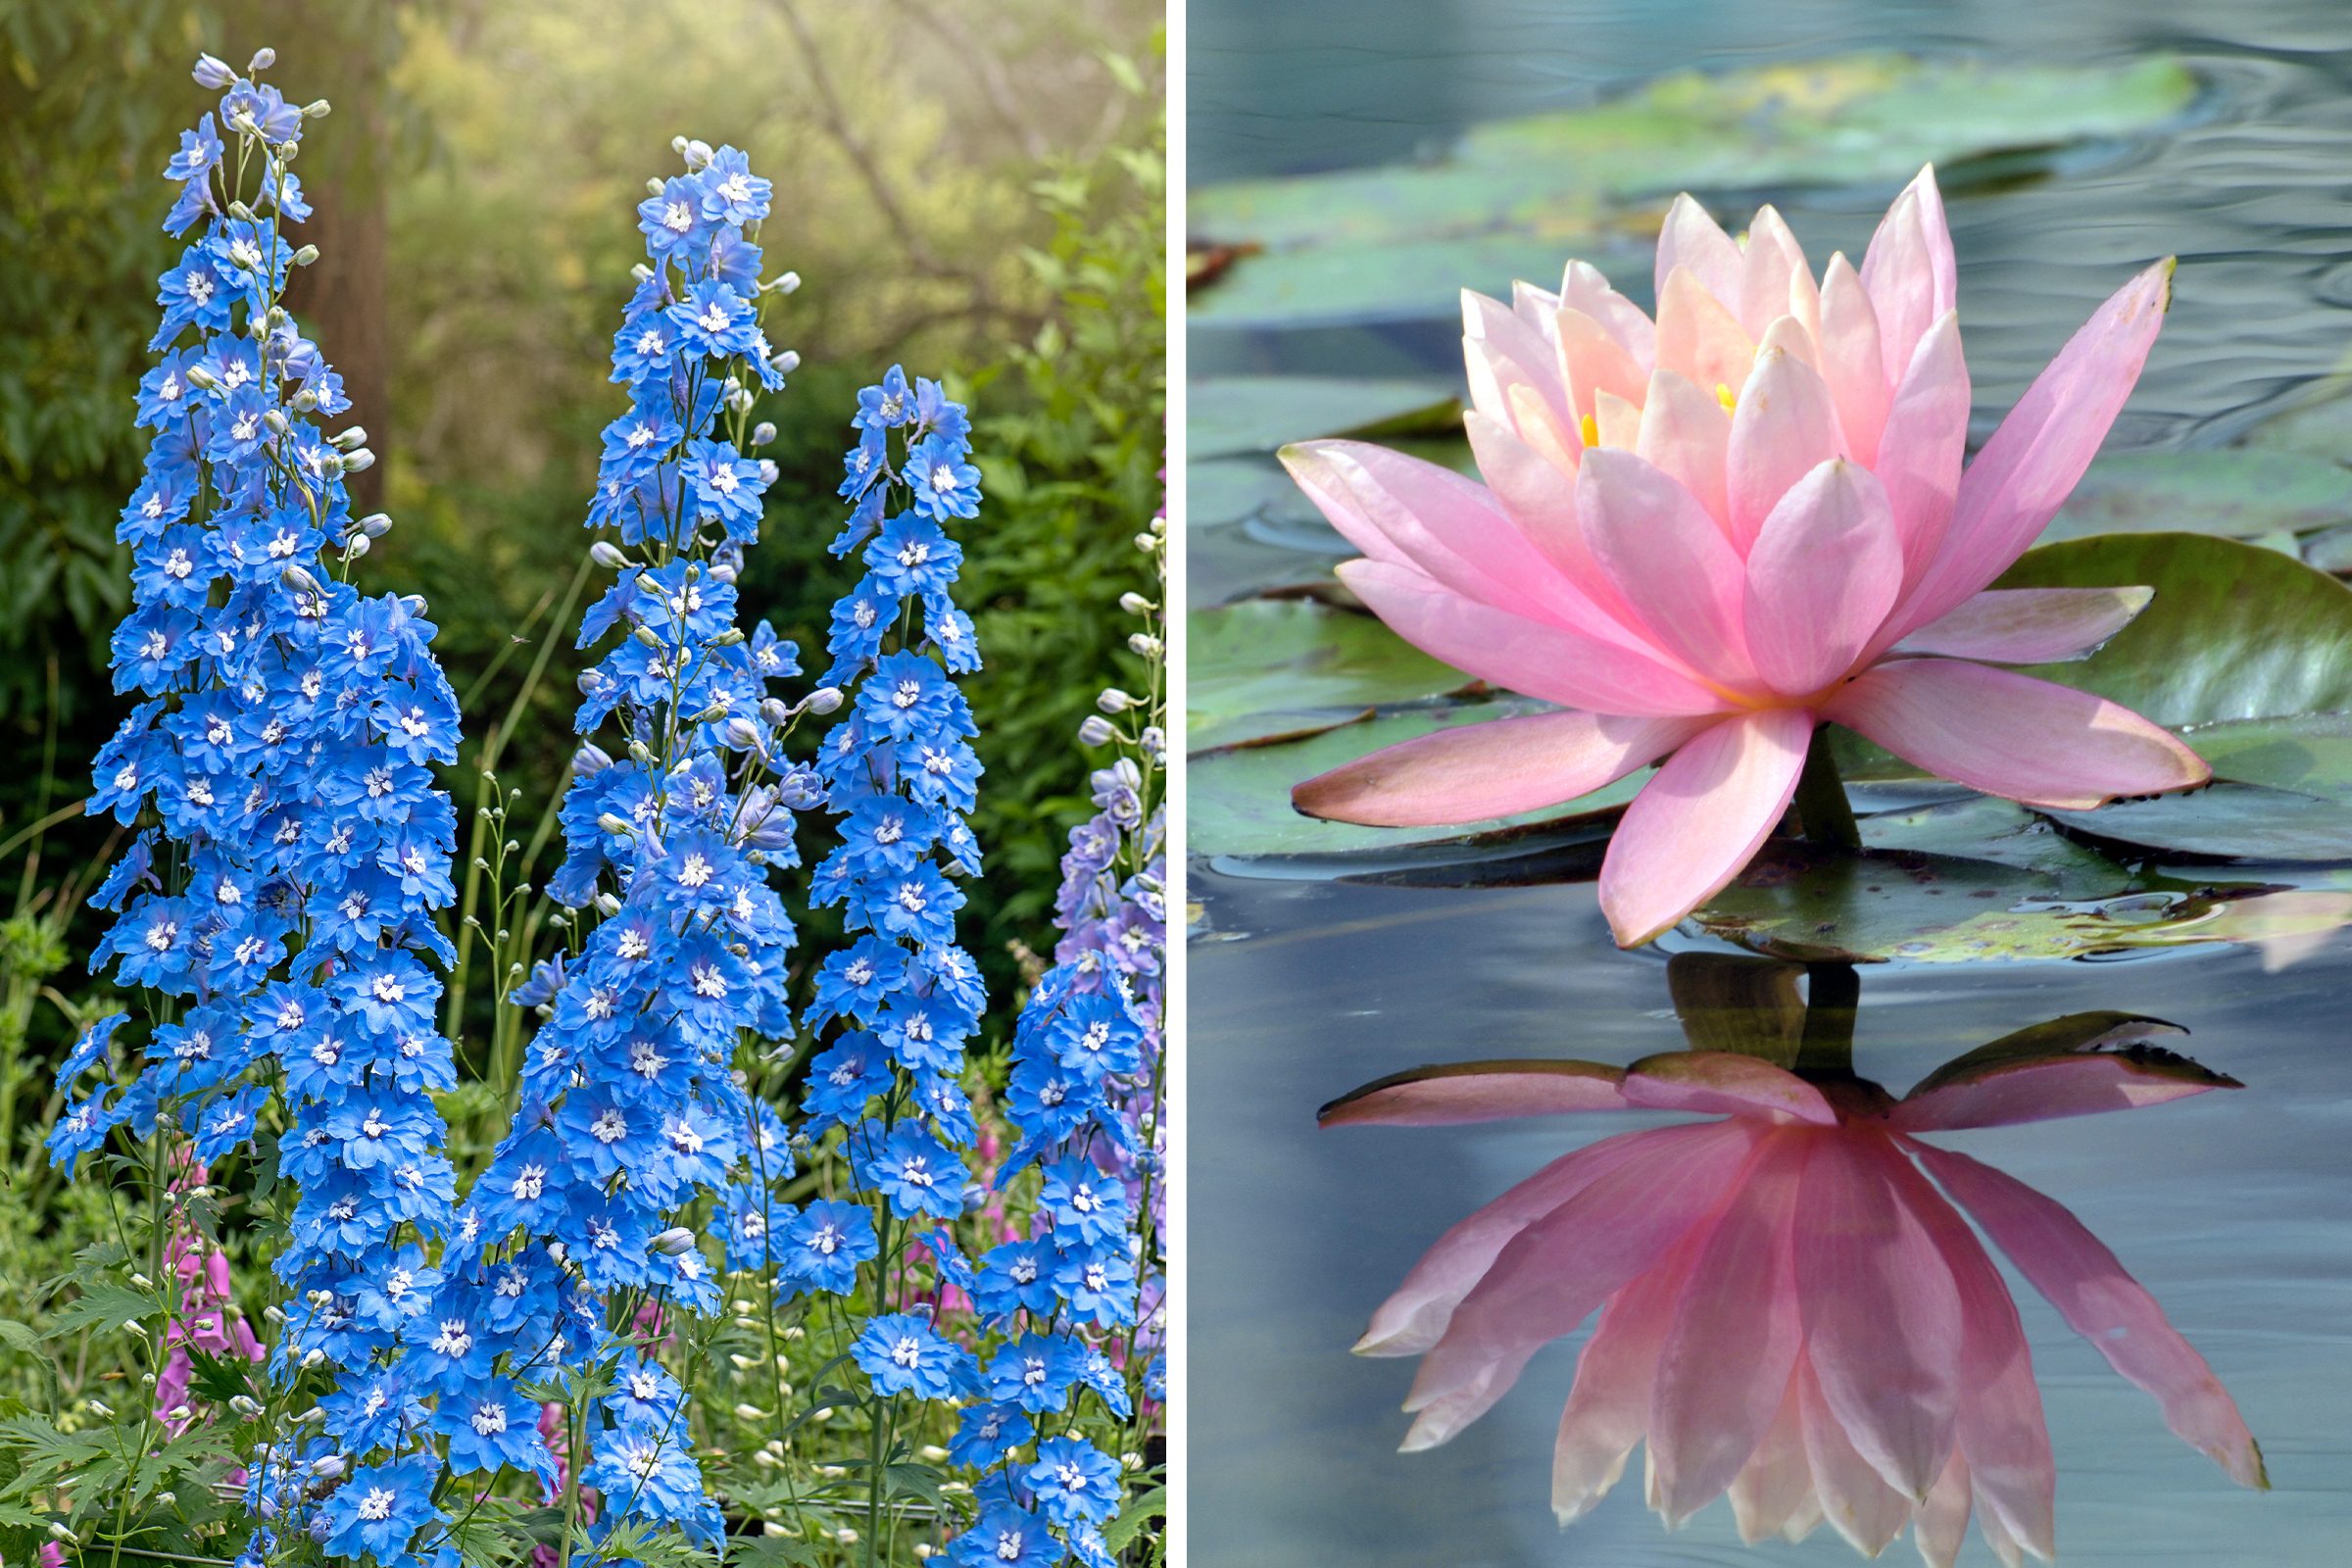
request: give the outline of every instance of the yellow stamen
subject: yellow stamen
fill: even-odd
[[[1737,395],[1728,383],[1719,382],[1714,391],[1720,405],[1727,414],[1731,414],[1736,411]]]
[[[1597,423],[1595,416],[1592,415],[1585,415],[1580,421],[1580,432],[1584,445],[1588,448],[1594,448],[1600,445]]]

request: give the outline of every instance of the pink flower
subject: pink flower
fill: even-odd
[[[1621,945],[1640,945],[1672,926],[1735,878],[1789,808],[1816,725],[1835,720],[1941,776],[2031,805],[2070,809],[2205,783],[2210,771],[2190,750],[2142,716],[2096,697],[1990,666],[2083,657],[2126,624],[2150,599],[2147,589],[1987,590],[2053,516],[2092,458],[2139,373],[2169,302],[2170,260],[2130,281],[2081,329],[1962,472],[1971,389],[1958,336],[1952,248],[1931,170],[1904,191],[1879,226],[1860,270],[1834,256],[1818,285],[1789,229],[1769,206],[1735,242],[1687,195],[1674,204],[1659,241],[1655,323],[1585,263],[1570,262],[1558,295],[1520,283],[1511,306],[1465,293],[1468,432],[1484,483],[1372,445],[1325,440],[1285,449],[1292,475],[1364,558],[1339,567],[1348,587],[1406,640],[1477,677],[1566,710],[1460,727],[1385,750],[1298,786],[1294,802],[1309,814],[1379,825],[1454,824],[1534,809],[1581,796],[1664,757],[1664,763],[1623,816],[1600,879],[1600,903]]]
[[[1377,1312],[1356,1349],[1369,1355],[1422,1355],[1406,1450],[1444,1444],[1500,1399],[1536,1350],[1599,1309],[1598,1325],[1581,1354],[1555,1452],[1553,1505],[1563,1525],[1586,1512],[1617,1482],[1636,1444],[1648,1443],[1648,1502],[1673,1526],[1728,1491],[1742,1537],[1800,1539],[1824,1520],[1873,1557],[1907,1524],[1931,1566],[1953,1563],[1971,1518],[2004,1563],[2053,1554],[2055,1465],[2019,1316],[1998,1272],[1961,1208],[2119,1372],[2155,1396],[2171,1428],[2245,1486],[2267,1486],[2259,1451],[2229,1394],[2149,1295],[2065,1207],[1975,1159],[1923,1143],[1920,1134],[2150,1105],[2235,1082],[2135,1042],[2155,1030],[2111,1013],[2086,1017],[2070,1045],[1999,1042],[1942,1067],[1898,1102],[1874,1084],[1833,1071],[1814,1081],[1752,1055],[1696,1050],[1651,1056],[1627,1069],[1564,1060],[1474,1063],[1384,1079],[1325,1108],[1324,1124],[1435,1124],[1577,1110],[1642,1107],[1720,1114],[1724,1120],[1618,1135],[1559,1159],[1447,1231]]]

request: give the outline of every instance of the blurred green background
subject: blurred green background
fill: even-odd
[[[468,697],[468,750],[450,783],[467,812],[484,727],[510,707],[570,584],[590,539],[581,524],[603,427],[626,403],[607,379],[611,339],[642,247],[633,213],[647,177],[675,172],[674,134],[740,145],[775,188],[762,245],[805,285],[771,314],[771,337],[805,359],[786,393],[763,401],[781,469],[744,597],[820,665],[826,607],[852,580],[825,553],[855,391],[898,361],[972,402],[989,502],[967,527],[965,591],[990,667],[970,683],[988,774],[975,826],[992,858],[964,930],[1004,999],[1017,982],[1007,943],[1043,945],[1062,835],[1082,804],[1086,763],[1072,737],[1097,689],[1128,672],[1118,593],[1150,584],[1132,539],[1159,504],[1164,403],[1163,37],[1154,0],[392,0],[308,5],[272,0],[0,0],[0,842],[85,788],[85,760],[124,711],[105,673],[107,636],[126,601],[126,557],[112,537],[145,447],[129,418],[155,315],[155,276],[177,253],[159,225],[171,197],[162,165],[210,98],[187,74],[200,48],[240,66],[265,42],[279,52],[270,76],[293,101],[332,100],[300,162],[322,260],[297,276],[296,314],[345,378],[380,462],[357,499],[397,523],[362,575],[368,588],[425,594],[453,683]],[[50,981],[75,996],[85,926],[57,944],[58,877],[106,851],[104,832],[77,819],[50,834],[0,938],[0,979],[22,997]],[[525,827],[555,796],[569,749],[573,631],[567,625],[499,761]],[[63,1020],[47,1005],[5,1008],[22,1081],[1,1086],[21,1144],[37,1129],[47,1075],[29,1076]]]

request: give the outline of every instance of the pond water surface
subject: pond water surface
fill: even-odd
[[[1446,1128],[1315,1130],[1315,1107],[1364,1081],[1426,1062],[1550,1054],[1622,1063],[1682,1045],[1666,988],[1667,951],[1615,951],[1588,884],[1443,891],[1298,877],[1231,860],[1194,865],[1190,1053],[1190,1549],[1212,1565],[1835,1563],[1852,1556],[1834,1535],[1745,1548],[1721,1502],[1670,1536],[1642,1505],[1640,1465],[1592,1515],[1561,1534],[1546,1506],[1552,1437],[1574,1371],[1574,1341],[1544,1351],[1496,1409],[1446,1447],[1399,1455],[1411,1363],[1349,1357],[1365,1318],[1445,1228],[1568,1149],[1673,1117],[1632,1112]],[[2181,54],[2208,84],[2187,123],[2154,140],[2071,150],[2049,177],[1953,196],[1950,212],[1981,437],[2078,322],[2138,265],[2172,251],[2182,257],[2172,317],[2110,446],[2221,445],[2340,368],[2352,331],[2352,9],[2316,4],[2215,7],[2195,26],[2128,5],[1557,5],[1473,0],[1199,0],[1190,12],[1194,180],[1394,161],[1473,121],[1585,102],[1663,71],[1886,48],[2050,63]],[[2152,1399],[2120,1378],[2011,1270],[2059,1466],[2058,1542],[2068,1564],[2337,1565],[2352,1560],[2352,936],[2286,948],[2209,948],[2125,961],[1866,967],[1854,1066],[1897,1093],[1961,1051],[2058,1014],[2096,1008],[2158,1015],[2192,1031],[2176,1046],[2246,1087],[2137,1111],[1940,1137],[2066,1204],[2146,1285],[2225,1382],[2266,1452],[2273,1491],[2244,1492],[2166,1429]],[[1454,325],[1193,333],[1193,373],[1459,374]],[[1860,251],[1893,188],[1771,191],[1813,256]],[[1213,582],[1237,530],[1196,531],[1196,581]],[[1961,1561],[1995,1560],[1973,1536]]]

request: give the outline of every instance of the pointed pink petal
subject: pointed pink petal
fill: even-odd
[[[1744,564],[1699,502],[1656,467],[1628,451],[1597,448],[1587,452],[1577,485],[1577,511],[1587,545],[1601,571],[1652,640],[1702,676],[1734,687],[1753,680],[1740,629],[1745,584]]]
[[[2210,769],[2183,743],[2128,710],[2096,696],[2002,669],[1961,661],[1928,659],[1887,662],[1864,671],[1826,704],[1823,712],[1938,776],[2024,804],[2084,810],[2112,799],[2192,788],[2210,779]]]
[[[1912,1499],[1924,1499],[1950,1455],[1959,1397],[1957,1356],[1963,1319],[1950,1270],[1921,1222],[1900,1200],[1892,1170],[1902,1162],[1884,1136],[1867,1132],[1821,1136],[1804,1175],[1794,1269],[1805,1319],[1809,1358],[1827,1403],[1855,1447],[1886,1479]]]
[[[1887,1119],[1890,1127],[1915,1132],[2013,1124],[2142,1107],[2239,1084],[2177,1057],[2178,1067],[2160,1058],[2143,1058],[2118,1052],[2087,1051],[2032,1061],[1918,1091],[1898,1103]],[[2139,1029],[2133,1037],[2142,1040],[2150,1031]]]
[[[1923,1225],[1950,1268],[1965,1328],[1956,1350],[1963,1390],[1955,1430],[1955,1463],[1965,1454],[1968,1468],[1960,1494],[1961,1533],[1965,1529],[1967,1497],[1973,1493],[2000,1516],[2005,1529],[2046,1561],[2054,1552],[2055,1467],[2040,1397],[2021,1321],[2003,1279],[1967,1222],[1916,1170],[1898,1161],[1902,1200]]]
[[[1728,1492],[1741,1540],[1749,1545],[1785,1529],[1814,1495],[1811,1467],[1805,1450],[1800,1407],[1799,1373],[1792,1367],[1774,1419]]]
[[[1690,493],[1728,535],[1729,509],[1726,493],[1726,465],[1731,422],[1718,398],[1672,370],[1658,370],[1650,380],[1634,451]]]
[[[1783,315],[1774,319],[1757,342],[1757,355],[1759,359],[1776,351],[1789,356],[1818,373],[1822,370],[1817,342],[1811,331],[1792,315]]]
[[[1880,1554],[1909,1521],[1914,1503],[1887,1483],[1855,1447],[1838,1416],[1831,1409],[1808,1352],[1797,1368],[1800,1404],[1806,1452],[1825,1519],[1859,1551],[1872,1558]]]
[[[1561,308],[1579,311],[1598,322],[1638,365],[1648,367],[1655,361],[1655,328],[1648,316],[1628,298],[1613,288],[1599,270],[1585,262],[1571,260],[1565,268],[1559,301]]]
[[[1735,1198],[1714,1224],[1692,1267],[1692,1286],[1681,1294],[1659,1357],[1649,1438],[1659,1511],[1672,1529],[1728,1489],[1762,1441],[1781,1406],[1799,1351],[1801,1334],[1789,1234],[1811,1139],[1789,1131],[1769,1134]]]
[[[1956,1449],[1925,1503],[1914,1513],[1914,1542],[1927,1568],[1954,1568],[1965,1543],[1971,1508],[1971,1486],[1968,1460]]]
[[[1778,211],[1768,203],[1757,211],[1750,224],[1742,258],[1742,273],[1737,298],[1740,319],[1751,334],[1761,338],[1777,319],[1794,315],[1809,333],[1818,321],[1818,298],[1803,249]]]
[[[1448,468],[1367,443],[1317,440],[1284,448],[1280,456],[1291,474],[1335,528],[1370,560],[1408,566],[1456,593],[1516,614],[1543,619],[1575,606],[1582,598],[1515,525],[1488,489]]]
[[[1727,453],[1727,494],[1734,541],[1745,555],[1766,519],[1791,486],[1824,462],[1842,455],[1842,442],[1828,389],[1818,372],[1785,351],[1759,357],[1738,397]]]
[[[1876,461],[1891,399],[1891,382],[1885,370],[1876,313],[1855,271],[1841,253],[1832,257],[1821,290],[1820,368],[1829,386],[1844,439],[1855,460],[1869,466]]]
[[[1493,684],[1567,707],[1629,711],[1643,716],[1690,715],[1722,710],[1729,702],[1660,662],[1562,626],[1530,619],[1460,596],[1409,568],[1364,560],[1342,564],[1337,574],[1369,608],[1402,637],[1437,658]]]
[[[1638,1134],[1640,1150],[1513,1237],[1453,1313],[1443,1337],[1423,1360],[1405,1408],[1419,1413],[1404,1446],[1411,1450],[1443,1443],[1474,1421],[1506,1393],[1537,1348],[1571,1332],[1609,1297],[1657,1263],[1671,1246],[1725,1202],[1738,1184],[1757,1140],[1754,1130],[1736,1121]]]
[[[1859,276],[1875,307],[1884,345],[1886,374],[1889,382],[1900,378],[1928,325],[1956,307],[1956,264],[1938,189],[1932,169],[1924,169],[1893,204],[1874,234]]]
[[[1667,280],[1659,299],[1654,368],[1673,369],[1711,393],[1720,388],[1736,393],[1747,378],[1755,357],[1755,343],[1725,305],[1687,268],[1677,268]]]
[[[1799,1121],[1834,1127],[1839,1118],[1817,1087],[1792,1072],[1758,1057],[1738,1053],[1689,1050],[1663,1053],[1643,1058],[1626,1070],[1623,1087],[1626,1104],[1649,1108],[1686,1111],[1695,1114],[1757,1117],[1776,1122]]]
[[[1388,747],[1295,786],[1292,804],[1306,815],[1378,826],[1423,826],[1487,821],[1572,801],[1631,773],[1690,738],[1707,721],[1700,719],[1624,717],[1570,710],[1461,725]]]
[[[1623,605],[1596,566],[1586,544],[1576,512],[1576,481],[1580,458],[1567,450],[1547,451],[1527,443],[1513,428],[1474,409],[1464,415],[1464,425],[1481,477],[1510,522],[1562,577],[1577,585],[1601,612],[1619,622],[1626,618]]]
[[[1937,556],[1898,618],[1906,629],[1934,621],[1989,584],[2030,545],[2061,507],[2096,453],[2137,378],[2169,307],[2173,263],[2167,260],[2139,274],[2108,300],[2035,380],[1963,475],[1947,533]]]
[[[1489,297],[1465,290],[1462,297],[1465,368],[1474,405],[1492,417],[1510,421],[1509,388],[1522,385],[1539,393],[1551,419],[1572,429],[1575,421],[1557,373],[1558,352],[1552,337],[1519,317],[1513,310]]]
[[[1813,725],[1812,715],[1796,710],[1767,710],[1727,718],[1685,744],[1664,764],[1627,809],[1611,841],[1600,877],[1600,903],[1620,947],[1640,946],[1675,924],[1732,882],[1782,818],[1792,797]]]
[[[1629,1132],[1608,1138],[1556,1159],[1446,1230],[1376,1311],[1353,1352],[1376,1357],[1414,1355],[1426,1351],[1441,1339],[1457,1304],[1487,1273],[1503,1248],[1529,1224],[1555,1210],[1601,1174],[1615,1169],[1648,1149],[1648,1132]],[[1691,1133],[1707,1129],[1668,1129]]]
[[[1556,318],[1559,374],[1566,391],[1565,404],[1574,421],[1595,416],[1597,396],[1606,393],[1637,401],[1641,398],[1649,373],[1646,368],[1626,351],[1603,324],[1572,308],[1563,308]]]
[[[1987,1499],[1979,1492],[1975,1515],[1980,1533],[2004,1568],[2022,1568],[2024,1555],[2018,1543],[2000,1520],[1997,1513],[1986,1505]]]
[[[1676,196],[1662,224],[1655,260],[1654,287],[1657,298],[1665,298],[1672,272],[1678,268],[1687,269],[1716,299],[1730,306],[1740,302],[1744,265],[1739,246],[1701,206],[1687,193]]]
[[[1686,1290],[1703,1237],[1694,1233],[1676,1245],[1655,1267],[1636,1278],[1608,1302],[1579,1358],[1574,1386],[1562,1413],[1553,1456],[1552,1508],[1563,1528],[1588,1511],[1619,1481],[1631,1450],[1648,1432],[1659,1352],[1677,1302]]]
[[[1946,534],[1961,477],[1972,390],[1955,317],[1947,314],[1936,321],[1922,340],[1906,374],[1896,383],[1872,467],[1885,486],[1904,550],[1905,581],[1912,592],[1935,563]],[[1882,636],[1888,644],[1901,632],[1898,626]]]
[[[1747,644],[1758,674],[1774,690],[1789,697],[1809,697],[1848,671],[1895,604],[1903,583],[1901,548],[1882,486],[1865,466],[1836,458],[1819,466],[1792,485],[1764,521],[1747,559],[1743,615]]]
[[[1359,1125],[1432,1126],[1581,1111],[1626,1108],[1623,1069],[1569,1058],[1461,1062],[1420,1067],[1374,1081],[1328,1103],[1317,1113],[1320,1127]]]
[[[1556,354],[1556,315],[1562,303],[1557,294],[1524,281],[1514,281],[1512,287],[1511,310],[1515,318]]]
[[[1937,655],[2004,663],[2034,663],[2074,661],[2087,657],[2132,621],[2153,600],[2153,590],[2145,587],[1986,589],[1931,624],[1910,633],[1895,646],[1896,653]]]
[[[2111,1251],[2059,1203],[1987,1165],[1958,1153],[1916,1143],[1913,1148],[1930,1171],[2077,1332],[2093,1345],[2124,1377],[2155,1396],[2172,1430],[2212,1458],[2241,1486],[2268,1488],[2260,1452],[2233,1401],[2203,1357],[2170,1324],[2152,1296],[2127,1273]]]

